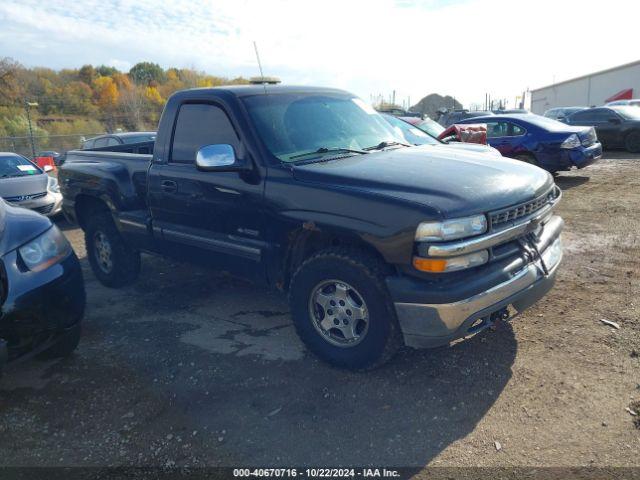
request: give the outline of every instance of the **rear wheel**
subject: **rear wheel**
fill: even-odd
[[[633,153],[640,153],[640,131],[633,131],[628,134],[625,139],[625,148],[628,152]]]
[[[371,256],[355,250],[335,248],[323,251],[306,260],[294,274],[291,282],[290,301],[294,324],[300,337],[311,351],[330,364],[353,369],[373,368],[389,360],[402,344],[394,309],[384,283],[384,263]]]
[[[85,242],[88,258],[93,271],[100,282],[106,286],[114,288],[125,286],[134,282],[139,274],[141,264],[140,253],[131,248],[124,240],[118,231],[109,213],[98,213],[88,219],[85,231]]]

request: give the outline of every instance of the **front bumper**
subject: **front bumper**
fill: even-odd
[[[0,340],[4,340],[9,363],[38,350],[45,344],[49,346],[80,322],[83,317],[86,299],[82,271],[78,260],[73,252],[62,261],[40,272],[25,271],[21,266],[15,250],[1,258],[4,269],[5,283],[7,287],[5,300],[0,308]]]
[[[44,197],[17,202],[13,202],[11,204],[33,210],[44,215],[51,217],[59,214],[62,210],[63,197],[61,193],[58,193],[49,191]]]
[[[502,272],[507,279],[491,285],[481,291],[463,298],[455,298],[443,303],[398,301],[404,298],[416,298],[415,287],[410,291],[401,292],[395,287],[391,291],[398,320],[406,345],[415,348],[429,348],[447,344],[455,340],[472,335],[489,326],[491,315],[512,306],[517,312],[521,312],[541,299],[554,285],[557,271],[562,259],[562,247],[560,235],[563,225],[559,217],[552,217],[559,220],[554,222],[554,228],[546,229],[541,236],[539,247],[544,265],[538,260],[525,264],[516,271]],[[434,298],[425,292],[425,297]]]

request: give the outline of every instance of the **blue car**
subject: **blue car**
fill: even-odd
[[[511,114],[480,117],[460,121],[459,124],[481,123],[487,125],[487,143],[498,150],[504,156],[520,160],[540,167],[552,173],[563,170],[569,170],[574,167],[583,168],[600,159],[602,155],[602,148],[593,127],[575,127],[541,116],[530,114]]]

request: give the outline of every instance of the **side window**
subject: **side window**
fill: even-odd
[[[90,149],[94,147],[94,140],[88,140],[84,142],[82,148],[85,149]]]
[[[107,137],[103,137],[96,139],[94,142],[93,148],[96,148],[105,147],[108,145],[107,142],[108,141]]]
[[[509,136],[521,136],[525,134],[526,133],[525,129],[515,124],[511,123],[510,122],[509,127],[510,127]]]
[[[578,112],[571,116],[571,120],[582,122],[587,122],[596,120],[596,116],[594,112],[590,110],[586,111]]]
[[[612,119],[617,119],[619,118],[617,114],[612,110],[607,109],[602,111],[603,115],[602,121],[608,121]]]
[[[503,137],[508,136],[508,124],[505,122],[486,122],[487,126],[487,138],[492,138]]]
[[[107,140],[107,146],[115,146],[120,144],[117,139],[113,138],[114,137],[109,137]]]
[[[233,146],[237,153],[240,143],[239,139],[226,113],[219,107],[208,104],[184,104],[180,108],[176,122],[171,153],[170,161],[174,163],[194,163],[197,151],[204,146],[214,144],[229,144]]]

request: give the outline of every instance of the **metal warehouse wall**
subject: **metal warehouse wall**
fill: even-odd
[[[634,98],[640,98],[640,61],[634,63],[570,80],[536,90],[531,90],[531,109],[533,113],[541,114],[550,108],[572,106],[599,106],[604,104],[606,99],[625,89],[632,88]]]

